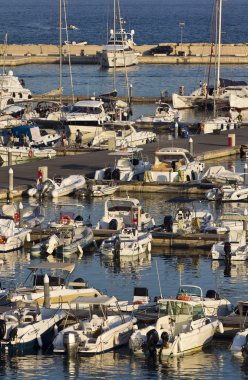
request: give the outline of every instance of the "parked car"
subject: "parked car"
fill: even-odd
[[[159,45],[149,50],[148,54],[150,55],[161,54],[170,55],[173,51],[173,47],[169,45]]]

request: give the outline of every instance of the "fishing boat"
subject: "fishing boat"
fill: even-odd
[[[146,311],[142,310],[139,315],[135,313],[138,320],[142,317],[149,321],[149,314],[154,316],[155,309],[158,317],[154,323],[144,328],[136,330],[132,335],[129,342],[129,346],[133,353],[144,353],[152,355],[167,356],[175,356],[187,354],[199,350],[203,347],[211,342],[215,333],[218,329],[223,332],[223,325],[214,317],[206,317],[201,303],[189,300],[187,301],[175,299],[164,299],[160,306],[147,308]]]
[[[28,196],[43,196],[45,195],[54,197],[52,198],[57,198],[63,196],[69,195],[84,187],[86,184],[85,177],[81,175],[71,175],[66,178],[62,178],[61,176],[57,176],[52,179],[49,178],[42,182],[38,178],[37,184],[35,187],[28,190]]]
[[[143,178],[145,172],[151,168],[151,165],[148,160],[145,160],[142,155],[142,148],[123,148],[125,149],[116,150],[108,154],[111,156],[117,157],[116,158],[114,166],[106,167],[102,169],[96,170],[94,178],[96,180],[113,180],[128,181],[135,180]]]
[[[88,283],[81,278],[78,278],[73,281],[70,281],[71,274],[75,268],[75,264],[58,262],[42,262],[38,264],[28,267],[29,273],[23,285],[17,286],[9,292],[5,290],[8,300],[12,302],[25,301],[36,301],[41,307],[44,303],[44,277],[47,273],[49,279],[50,303],[53,308],[62,304],[64,308],[69,308],[68,302],[78,297],[91,296],[95,298],[95,299],[102,294],[99,290],[88,286]]]
[[[9,218],[4,217],[0,217],[0,252],[4,253],[9,252],[11,252],[19,249],[22,248],[26,240],[30,239],[31,228],[21,227],[16,227],[15,221]]]
[[[119,149],[131,147],[135,147],[156,141],[156,134],[152,132],[148,131],[137,131],[134,126],[134,122],[122,121],[117,121],[109,123],[105,123],[102,132],[96,134],[91,143],[91,146],[94,147],[108,148],[111,140],[111,142],[115,148],[115,149]]]
[[[201,178],[205,165],[204,163],[196,160],[194,158],[186,149],[173,147],[169,148],[161,148],[155,152],[155,162],[151,169],[146,171],[144,177],[144,182],[187,182],[199,180]]]
[[[149,226],[149,224],[154,223],[149,213],[144,212],[138,199],[128,197],[124,198],[118,197],[113,197],[106,200],[104,207],[104,214],[103,216],[96,225],[96,229],[106,229],[119,230],[124,227],[131,227],[138,226],[138,229],[145,228]]]
[[[18,307],[5,312],[0,317],[0,345],[1,349],[7,352],[18,353],[31,353],[36,352],[40,349],[46,349],[52,342],[53,338],[57,332],[58,328],[57,326],[66,316],[66,312],[60,309],[40,308],[37,304],[33,305],[24,303],[24,305],[18,305]]]
[[[122,256],[126,256],[131,257],[147,252],[151,252],[151,246],[152,236],[149,231],[140,231],[136,228],[129,228],[131,227],[123,229],[117,234],[110,238],[103,241],[100,247],[101,254],[111,256],[115,258]]]
[[[180,300],[184,300],[185,301],[190,300],[198,302],[202,304],[206,316],[213,317],[213,316],[217,317],[229,315],[233,310],[232,304],[228,300],[224,298],[220,298],[220,295],[214,290],[207,290],[205,297],[201,287],[193,285],[185,285],[180,285],[176,298]],[[163,299],[157,301],[160,303],[163,303]]]
[[[58,353],[64,353],[69,355],[73,352],[82,355],[90,355],[101,354],[127,344],[133,331],[136,320],[132,315],[122,314],[120,310],[115,312],[110,308],[117,303],[117,299],[114,297],[106,297],[79,297],[72,302],[76,305],[76,310],[84,309],[89,306],[89,317],[60,331],[53,341],[53,352]]]

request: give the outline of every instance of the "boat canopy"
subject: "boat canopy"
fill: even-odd
[[[117,301],[116,297],[112,296],[113,297],[103,296],[96,297],[80,296],[82,297],[78,297],[71,302],[78,304],[96,305],[113,306]]]
[[[28,269],[33,271],[42,270],[61,270],[66,271],[71,273],[74,269],[75,268],[75,264],[67,263],[62,263],[58,262],[54,263],[47,262],[44,262],[28,267]]]
[[[220,87],[238,86],[243,86],[247,85],[247,82],[243,81],[235,81],[228,79],[220,78]]]

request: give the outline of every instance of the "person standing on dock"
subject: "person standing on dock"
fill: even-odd
[[[75,141],[78,147],[81,147],[83,136],[82,132],[78,129],[77,129],[76,133],[76,137]]]

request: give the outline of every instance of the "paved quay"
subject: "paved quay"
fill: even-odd
[[[65,150],[65,155],[49,159],[33,161],[12,166],[14,173],[14,189],[20,186],[25,187],[34,185],[37,178],[38,167],[43,166],[48,166],[48,176],[60,175],[64,177],[74,174],[82,174],[91,179],[95,170],[108,166],[114,162],[114,157],[108,155],[109,151],[103,151],[87,152],[71,155],[67,155]],[[219,135],[197,135],[193,136],[194,146],[194,155],[201,159],[208,160],[232,155],[238,153],[241,144],[248,144],[248,128],[244,127],[233,131],[228,131],[236,135],[236,148],[228,148],[228,132],[224,132]],[[174,146],[189,149],[189,143],[187,139],[168,140],[168,137],[164,135],[158,135],[158,141],[145,145],[143,155],[148,158],[151,162],[154,162],[154,152],[160,148]],[[8,187],[8,177],[9,167],[0,167],[0,193],[5,194]]]
[[[149,51],[158,45],[135,45],[134,49],[138,55],[138,64],[210,64],[210,60],[212,47],[211,43],[184,43],[164,42],[159,44],[162,46],[166,45],[172,47],[172,52],[170,55],[162,54],[151,55]],[[14,44],[6,46],[0,43],[0,66],[13,66],[31,64],[59,64],[60,49],[58,45],[34,44],[28,44],[20,45]],[[72,64],[99,64],[99,52],[103,50],[103,45],[89,45],[71,44],[62,46],[62,53],[63,63],[68,63],[68,56],[70,55]],[[248,64],[247,44],[221,44],[221,64]]]

